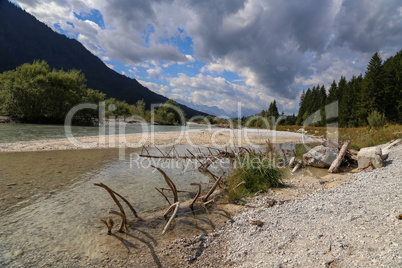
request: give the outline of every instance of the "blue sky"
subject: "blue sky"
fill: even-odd
[[[401,49],[402,35],[394,35],[402,31],[402,6],[399,1],[351,0],[314,1],[234,0],[211,1],[177,0],[111,0],[64,0],[44,1],[14,0],[17,4],[56,31],[78,40],[89,50],[103,60],[109,67],[122,74],[135,79],[152,90],[190,106],[201,105],[196,108],[209,112],[236,112],[237,102],[241,102],[243,111],[247,114],[255,113],[267,108],[270,102],[276,99],[280,110],[288,114],[297,112],[300,93],[303,88],[319,84],[327,86],[342,75],[349,78],[354,74],[364,73],[369,60],[376,50],[385,59]]]

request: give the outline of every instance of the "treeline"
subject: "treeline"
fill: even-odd
[[[342,75],[338,83],[334,80],[327,93],[326,87],[318,85],[308,89],[302,93],[300,100],[299,109],[296,124],[301,125],[303,124],[308,125],[323,126],[329,123],[338,122],[340,127],[346,127],[365,126],[374,118],[381,121],[383,116],[389,123],[402,123],[402,49],[396,55],[388,58],[384,63],[378,53],[374,54],[369,63],[365,75],[354,76],[348,81]]]
[[[84,103],[93,103],[98,104],[103,101],[105,102],[106,117],[111,118],[123,117],[126,118],[135,115],[150,122],[151,118],[151,111],[146,110],[146,103],[142,100],[138,101],[135,105],[128,104],[127,102],[113,98],[106,98],[106,95],[97,91],[86,87],[86,80],[84,76],[80,71],[74,70],[65,71],[61,70],[51,69],[45,61],[34,61],[33,64],[24,64],[11,71],[6,71],[0,75],[0,115],[7,115],[22,122],[33,123],[51,123],[56,124],[63,123],[67,114],[74,106]],[[155,112],[154,118],[156,122],[163,124],[180,124],[185,122],[179,121],[180,113],[184,114],[178,104],[172,100],[168,100],[165,104],[159,107]],[[76,124],[96,124],[98,117],[98,111],[91,109],[80,110],[74,117],[72,121]]]
[[[277,104],[275,99],[274,101],[270,103],[267,110],[263,110],[258,114],[248,117],[243,117],[241,120],[241,124],[250,127],[264,128],[271,127],[275,125],[296,125],[296,116],[293,114],[292,116],[288,115],[284,115],[284,113],[279,114]]]

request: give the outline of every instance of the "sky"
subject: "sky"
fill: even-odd
[[[338,81],[343,74],[347,79],[365,72],[370,59],[375,52],[379,52],[382,58],[386,59],[402,49],[402,2],[398,0],[328,0],[324,1],[310,0],[290,0],[284,1],[268,0],[86,0],[12,0],[18,5],[56,31],[78,40],[89,50],[103,60],[107,66],[122,74],[135,79],[153,91],[193,107],[200,104],[216,108],[197,106],[198,110],[221,112],[237,113],[237,102],[241,102],[243,113],[252,114],[268,108],[270,102],[276,99],[279,111],[286,114],[297,113],[299,98],[302,90],[318,84],[328,87],[334,79]]]

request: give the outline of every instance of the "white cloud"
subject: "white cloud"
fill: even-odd
[[[139,83],[148,88],[152,91],[162,95],[165,96],[170,92],[170,90],[168,86],[159,85],[155,83],[139,80],[138,81]]]
[[[179,76],[170,79],[170,87],[173,88],[172,92],[169,96],[176,99],[181,99],[187,102],[191,102],[195,104],[201,104],[209,106],[217,106],[229,113],[235,112],[237,109],[237,102],[241,102],[243,108],[255,110],[256,113],[264,109],[268,109],[269,103],[275,99],[265,92],[257,88],[234,84],[221,77],[214,77],[207,75],[199,74],[193,77],[190,77],[184,74],[179,74]],[[294,112],[296,104],[290,100],[280,99],[279,106],[280,109],[285,108],[287,112]]]
[[[399,0],[378,1],[374,0],[287,1],[265,0],[215,0],[189,1],[185,4],[179,0],[162,1],[158,0],[139,0],[134,2],[126,0],[69,0],[40,1],[16,0],[22,7],[42,21],[53,27],[57,22],[62,29],[73,34],[91,51],[104,59],[118,60],[131,66],[146,68],[149,75],[157,79],[163,71],[160,66],[168,68],[174,65],[195,62],[195,58],[206,63],[201,69],[201,74],[191,77],[181,74],[170,79],[172,89],[190,93],[188,99],[207,102],[229,110],[234,100],[243,100],[251,107],[262,107],[274,98],[284,100],[283,106],[287,109],[297,109],[295,102],[300,94],[301,85],[330,84],[334,79],[338,80],[342,74],[349,78],[353,74],[358,75],[365,71],[368,61],[374,52],[379,51],[384,58],[391,56],[401,48],[402,38],[402,10]],[[93,9],[99,10],[103,16],[106,29],[101,29],[95,22],[78,19],[73,13],[89,12]],[[239,76],[244,84],[243,86],[210,75],[223,75],[224,71],[233,72]],[[174,40],[183,40],[191,37],[193,54],[183,53]],[[67,21],[75,24],[73,28]],[[136,69],[127,71],[133,73]]]
[[[156,79],[159,79],[159,74],[163,73],[162,72],[162,68],[158,66],[154,67],[156,68],[151,68],[147,70],[147,73],[151,76]]]

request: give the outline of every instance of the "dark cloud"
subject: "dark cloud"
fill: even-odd
[[[402,6],[400,0],[388,0],[384,1],[344,1],[340,10],[336,18],[335,30],[337,31],[337,36],[334,45],[343,46],[348,46],[353,50],[363,52],[372,53],[388,47],[401,47],[402,41]]]

